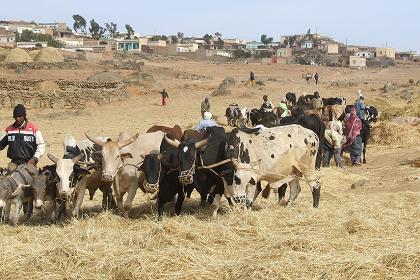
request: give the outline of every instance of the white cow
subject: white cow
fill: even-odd
[[[134,198],[138,187],[143,184],[144,178],[144,174],[138,168],[147,154],[159,154],[161,142],[164,136],[164,132],[158,131],[156,132],[148,133],[131,137],[125,132],[120,133],[118,141],[99,141],[91,137],[86,132],[86,137],[98,145],[102,147],[101,153],[102,155],[102,179],[109,182],[113,182],[114,195],[116,199],[118,208],[124,217],[128,217],[128,212],[131,207]],[[127,192],[127,197],[123,205],[123,196]]]
[[[290,196],[287,204],[290,205],[293,203],[300,191],[299,179],[303,179],[307,181],[311,189],[313,196],[313,206],[318,208],[320,193],[320,186],[316,180],[315,171],[315,164],[319,143],[319,139],[315,133],[298,125],[289,125],[280,127],[266,128],[261,131],[256,129],[254,133],[246,133],[235,128],[230,135],[227,148],[227,158],[233,159],[234,169],[232,184],[225,187],[226,195],[233,197],[236,202],[244,202],[250,207],[259,193],[256,189],[256,184],[262,180],[266,181],[273,187],[277,188],[286,183],[289,183],[290,189]]]

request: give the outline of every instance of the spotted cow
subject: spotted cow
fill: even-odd
[[[271,186],[277,188],[286,183],[289,183],[290,189],[290,195],[287,204],[289,205],[293,204],[300,191],[299,179],[303,179],[307,181],[311,189],[313,198],[313,207],[319,207],[320,191],[320,186],[316,179],[315,172],[315,164],[319,143],[318,137],[314,132],[299,125],[289,125],[280,127],[268,128],[251,133],[244,132],[238,129],[234,129],[231,133],[229,137],[226,157],[232,160],[234,167],[232,184],[228,184],[225,188],[226,195],[234,197],[235,202],[242,202],[249,208],[258,195],[257,183],[263,180],[268,182]],[[284,200],[284,196],[280,199]]]

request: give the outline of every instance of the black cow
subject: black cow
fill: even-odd
[[[241,115],[241,111],[238,105],[236,104],[232,104],[228,106],[225,112],[225,117],[226,115],[228,125],[232,126],[236,126],[239,119],[240,119]]]
[[[175,214],[180,215],[182,207],[183,202],[185,198],[184,189],[183,185],[179,182],[178,177],[178,171],[172,170],[171,172],[162,162],[163,154],[150,154],[145,156],[143,164],[141,168],[144,172],[145,176],[144,187],[148,192],[152,191],[148,189],[155,189],[158,191],[157,198],[157,206],[159,219],[161,219],[163,213],[164,205],[169,202],[177,195],[177,200],[175,204]]]
[[[373,106],[367,106],[366,111],[366,118],[369,123],[374,122],[376,122],[379,114],[378,113],[377,109]]]
[[[324,106],[333,105],[345,105],[346,103],[346,99],[342,97],[331,97],[329,98],[322,98],[322,99]]]
[[[272,127],[276,125],[277,115],[273,112],[265,112],[264,110],[256,109],[252,109],[250,115],[252,126],[261,125],[261,124],[267,127]]]
[[[219,175],[224,170],[222,166],[216,167],[211,170],[203,168],[203,165],[206,166],[225,160],[225,148],[228,137],[223,127],[211,127],[207,129],[203,140],[190,139],[180,142],[176,140],[172,140],[167,137],[163,138],[171,145],[177,148],[180,172],[178,178],[183,185],[187,186],[194,183],[195,187],[201,195],[201,206],[206,202],[208,194],[213,193],[215,198],[208,201],[213,203],[213,215],[216,215],[219,207],[221,197],[224,192],[224,186],[223,181]]]

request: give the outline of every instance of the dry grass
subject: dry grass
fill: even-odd
[[[218,217],[212,219],[209,208],[199,209],[197,197],[186,201],[183,215],[179,217],[165,217],[164,222],[155,222],[154,209],[142,194],[136,200],[136,206],[131,215],[134,219],[126,220],[111,213],[97,213],[99,201],[87,202],[85,209],[87,217],[80,220],[71,220],[60,225],[39,225],[40,215],[31,220],[31,225],[12,227],[1,225],[0,230],[2,234],[0,279],[28,279],[32,278],[53,279],[418,279],[420,275],[420,216],[419,212],[420,198],[419,193],[365,194],[349,189],[349,183],[357,177],[350,173],[344,175],[334,168],[328,173],[323,170],[321,178],[323,184],[321,208],[316,211],[310,207],[311,198],[307,186],[303,186],[302,192],[294,207],[286,208],[277,205],[274,195],[269,200],[258,199],[254,212],[245,212],[240,209],[230,210],[225,202]],[[328,174],[334,176],[330,183],[326,183]]]
[[[376,144],[385,145],[420,145],[420,129],[418,126],[404,125],[400,125],[395,123],[387,122],[381,122],[373,127],[372,132],[371,141]]]

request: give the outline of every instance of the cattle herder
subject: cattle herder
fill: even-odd
[[[162,103],[161,101],[162,106],[166,106],[168,101],[169,96],[168,93],[167,94],[165,87],[160,93],[162,97]]]
[[[8,165],[8,173],[10,174],[16,171],[23,177],[25,181],[31,180],[28,176],[33,177],[37,172],[36,166],[40,159],[45,154],[45,145],[43,137],[38,127],[35,123],[29,122],[27,118],[26,109],[22,104],[18,104],[13,111],[13,117],[15,122],[6,128],[4,137],[0,141],[0,150],[2,150],[8,145],[7,157],[12,160]],[[30,215],[32,211],[32,205],[29,205],[29,210],[25,204],[24,209],[26,215]]]
[[[211,106],[209,100],[208,96],[207,98],[206,96],[204,100],[201,104],[201,116],[204,120],[204,113],[206,112],[210,112]]]
[[[216,123],[210,118],[212,118],[212,114],[209,112],[204,112],[204,116],[203,118],[198,124],[195,129],[196,130],[198,131],[205,130],[209,127],[217,126],[216,125]]]

